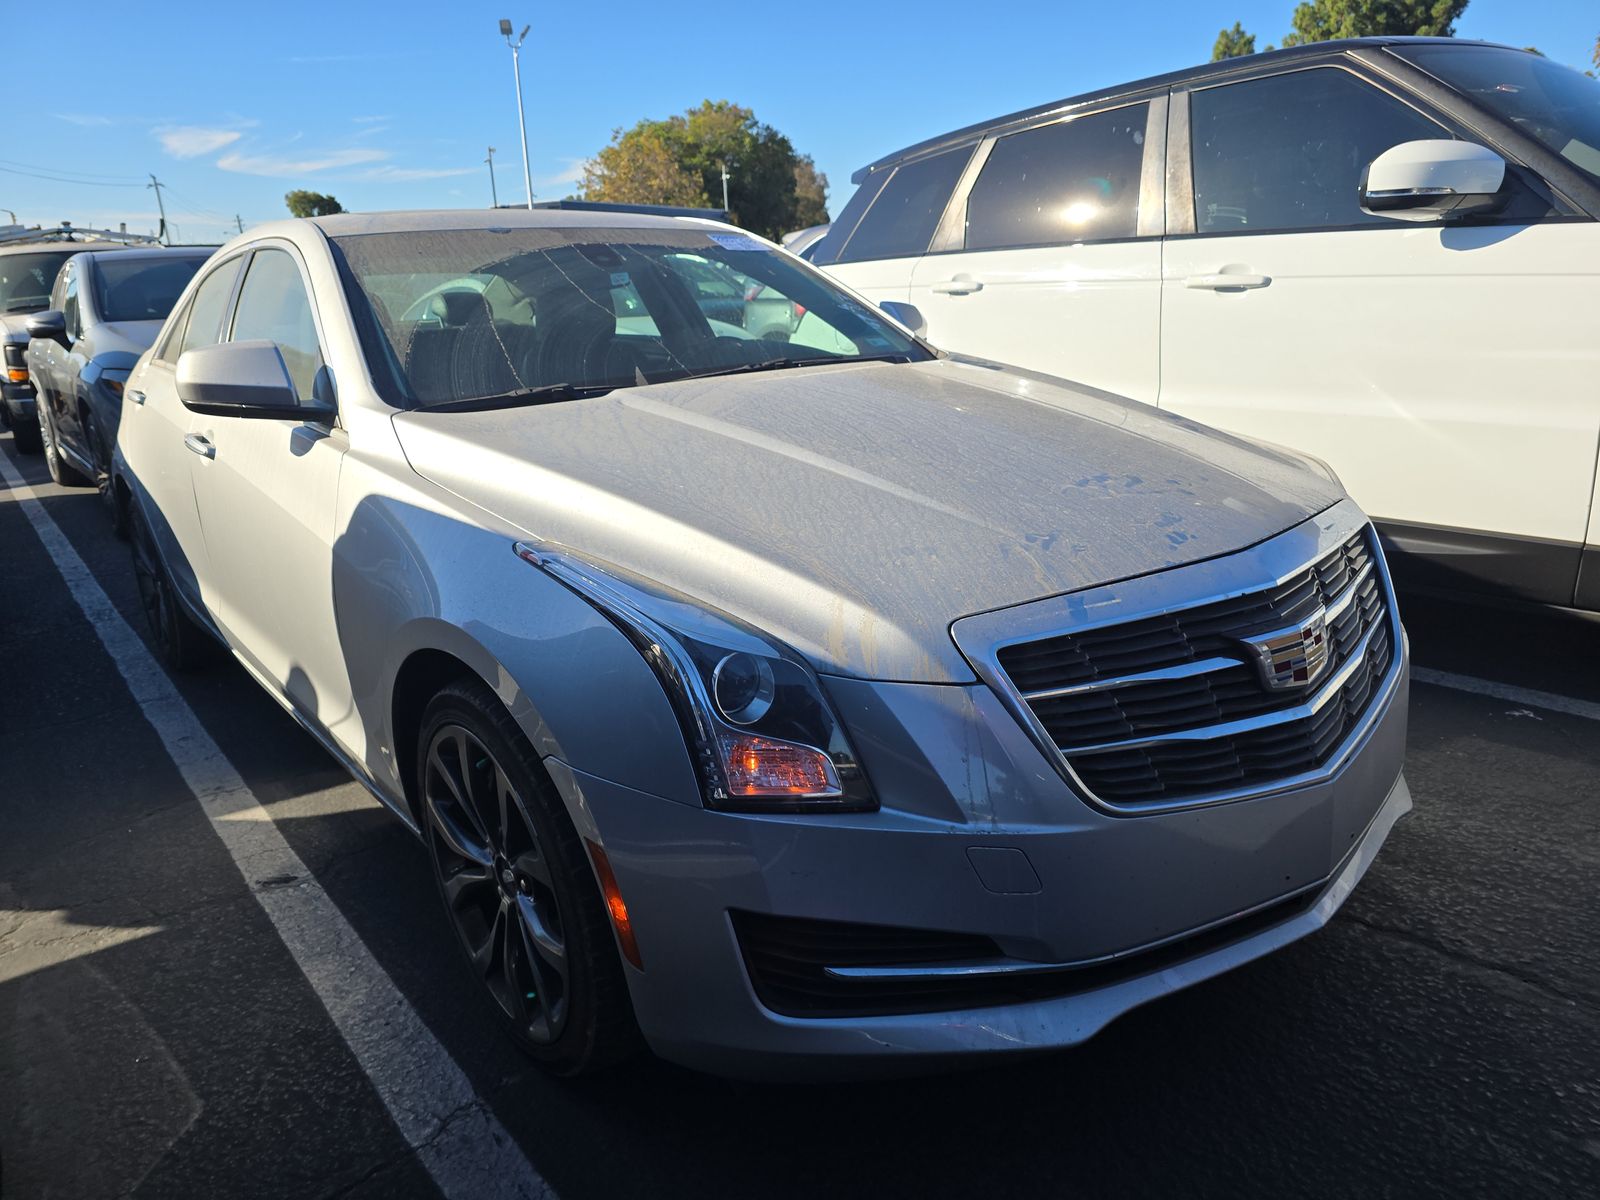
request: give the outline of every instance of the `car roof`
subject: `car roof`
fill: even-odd
[[[332,238],[360,234],[441,230],[594,228],[655,229],[682,228],[685,223],[708,225],[726,233],[729,227],[725,223],[706,218],[659,216],[639,213],[553,209],[429,210],[364,213],[344,213],[307,219]],[[268,226],[250,231],[256,235],[273,232]]]
[[[79,252],[79,256],[92,259],[97,258],[107,249],[114,249],[121,255],[134,259],[143,258],[157,260],[173,257],[208,257],[218,248],[213,245],[184,245],[168,247],[129,246],[123,247],[112,245],[86,247]]]
[[[1392,36],[1381,36],[1330,40],[1225,59],[1115,85],[968,125],[908,146],[877,159],[853,173],[852,182],[860,184],[871,172],[938,149],[956,146],[975,139],[992,130],[1089,103],[1213,78],[1274,62],[1389,46],[1430,44],[1488,46],[1505,50],[1504,44],[1453,38]]]

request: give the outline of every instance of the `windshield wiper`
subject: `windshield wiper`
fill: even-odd
[[[912,360],[906,354],[888,354],[884,355],[851,357],[841,356],[796,358],[784,357],[734,365],[700,372],[693,372],[678,379],[700,379],[755,372],[787,369],[819,365],[857,364],[871,362],[907,363]]]
[[[418,406],[418,411],[435,412],[464,412],[485,411],[567,401],[604,395],[621,385],[603,384],[582,385],[563,382],[524,388],[500,394]]]

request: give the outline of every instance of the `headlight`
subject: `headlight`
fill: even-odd
[[[708,808],[765,812],[806,810],[859,811],[877,807],[863,770],[813,670],[797,654],[733,618],[668,593],[646,589],[571,555],[516,543],[517,556],[548,573],[592,603],[631,639],[661,680],[679,717]]]
[[[6,378],[10,383],[28,383],[30,378],[25,357],[25,346],[20,343],[5,343],[3,355],[6,367]]]

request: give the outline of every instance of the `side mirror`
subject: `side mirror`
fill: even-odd
[[[927,325],[925,318],[918,308],[910,303],[886,300],[879,303],[879,308],[918,337],[926,337]]]
[[[309,404],[301,404],[278,346],[269,340],[222,343],[183,351],[176,366],[176,388],[181,402],[192,411],[213,416],[304,421],[326,420],[332,417],[335,409],[318,397]]]
[[[58,310],[45,310],[29,317],[24,324],[29,337],[44,340],[52,340],[67,345],[66,327],[64,314]]]
[[[1360,204],[1365,213],[1394,219],[1421,222],[1493,212],[1503,204],[1506,163],[1497,153],[1475,143],[1453,140],[1420,140],[1399,144],[1380,154],[1364,171],[1360,185]]]

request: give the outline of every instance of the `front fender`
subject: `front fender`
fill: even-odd
[[[353,695],[368,737],[367,768],[401,794],[410,765],[394,753],[409,731],[394,729],[395,690],[409,661],[421,652],[442,652],[465,664],[495,692],[540,754],[625,786],[698,807],[702,800],[678,721],[656,676],[629,640],[585,600],[514,554],[514,538],[414,501],[367,494],[356,503],[333,552],[334,606]]]

